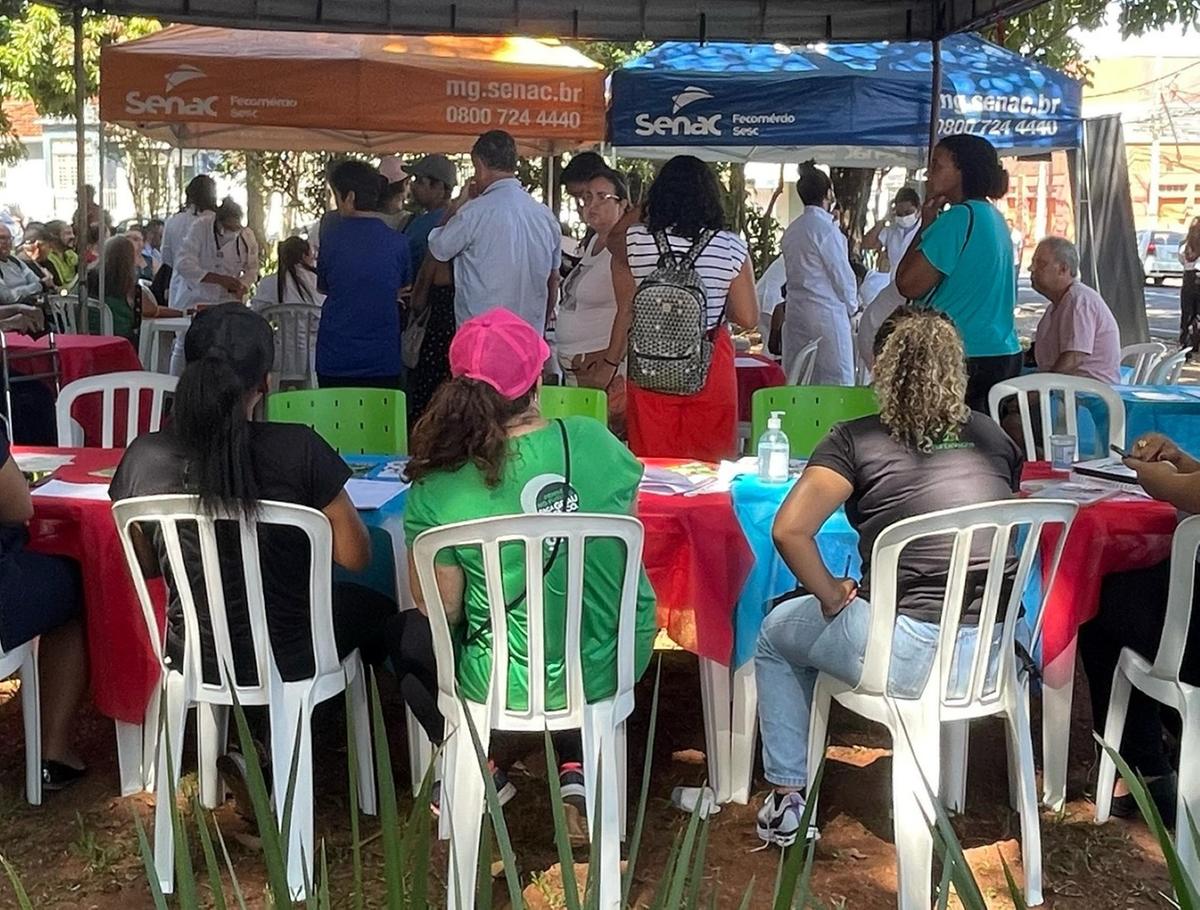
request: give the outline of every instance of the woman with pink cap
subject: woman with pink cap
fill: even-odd
[[[413,433],[408,475],[412,482],[404,523],[409,544],[424,530],[467,520],[526,513],[585,512],[632,515],[643,467],[600,421],[584,416],[546,422],[539,410],[540,375],[550,351],[539,333],[509,310],[499,308],[462,323],[450,348],[451,378],[439,388]],[[439,584],[451,622],[458,628],[457,676],[464,698],[482,702],[487,697],[491,673],[492,639],[482,558],[478,548],[461,548],[437,567]],[[618,541],[590,541],[586,552],[582,655],[585,692],[590,701],[606,698],[615,691],[617,617],[625,555]],[[529,690],[524,637],[524,557],[515,550],[502,553],[503,585],[510,608],[508,687],[510,707],[524,708]],[[578,836],[582,831],[583,784],[579,736],[574,733],[555,737],[564,796]],[[640,579],[636,631],[636,668],[639,675],[648,664],[656,628],[653,592],[643,571]],[[551,558],[544,574],[546,616],[565,611],[567,560]],[[555,707],[553,679],[562,682],[562,628],[547,622],[547,665],[552,682],[548,707]],[[410,562],[413,592],[420,610],[426,609]],[[500,788],[511,797],[512,785],[499,779]]]

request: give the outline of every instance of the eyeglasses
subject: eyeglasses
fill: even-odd
[[[574,197],[577,204],[581,206],[585,206],[594,202],[607,201],[623,201],[623,197],[617,194],[611,193],[594,193],[588,192]]]

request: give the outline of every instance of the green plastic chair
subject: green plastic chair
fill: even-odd
[[[542,417],[547,420],[572,416],[586,416],[594,418],[607,425],[607,396],[603,390],[589,388],[557,386],[543,386],[540,392],[540,403]]]
[[[328,389],[302,390],[272,393],[267,400],[267,418],[272,421],[298,423],[310,426],[342,455],[364,454],[407,455],[407,414],[405,393],[397,390],[365,388],[332,388]]]
[[[770,412],[783,411],[782,428],[789,440],[792,457],[808,458],[831,426],[839,422],[878,413],[878,405],[872,388],[864,387],[811,386],[784,386],[764,388],[753,393],[750,451],[754,452],[761,434],[765,431]]]

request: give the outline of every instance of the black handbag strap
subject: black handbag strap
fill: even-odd
[[[954,205],[962,205],[966,208],[968,215],[968,224],[966,233],[958,255],[960,259],[967,247],[972,237],[975,224],[975,217],[974,212],[969,203],[960,203]],[[932,304],[934,298],[940,289],[944,286],[947,276],[943,276],[936,287],[930,292],[922,304],[927,306]]]

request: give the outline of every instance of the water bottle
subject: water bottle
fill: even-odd
[[[790,446],[786,435],[781,428],[781,420],[783,412],[775,411],[770,414],[766,430],[759,439],[757,450],[759,481],[766,483],[785,483],[789,476]]]

